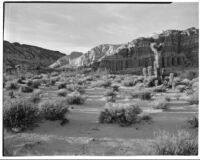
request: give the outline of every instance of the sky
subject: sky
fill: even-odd
[[[176,2],[177,3],[165,4],[106,4],[101,4],[95,3],[91,4],[65,3],[5,3],[4,36],[4,40],[7,40],[11,42],[16,42],[33,45],[53,50],[61,51],[66,54],[70,54],[73,51],[87,52],[87,51],[96,46],[102,44],[120,44],[129,42],[139,37],[148,37],[168,29],[186,29],[192,27],[199,28],[198,8],[198,3],[192,2],[194,3],[184,2],[180,3]]]

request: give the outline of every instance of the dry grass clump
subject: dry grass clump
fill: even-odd
[[[168,110],[169,108],[169,106],[167,100],[165,98],[161,98],[159,99],[154,101],[154,103],[153,108],[156,109]]]
[[[9,81],[11,82],[7,82],[6,85],[6,89],[9,90],[17,90],[19,87],[18,83],[15,81]]]
[[[139,115],[142,111],[137,105],[131,104],[113,103],[106,103],[106,104],[103,111],[102,110],[99,116],[99,122],[102,123],[116,123],[120,125],[121,126],[128,126],[130,125],[138,122],[140,118],[139,119],[138,113]]]
[[[196,91],[189,97],[188,101],[191,105],[195,104],[199,104],[199,95],[198,91]]]
[[[94,84],[95,87],[102,87],[106,88],[111,86],[112,82],[111,84],[111,81],[107,80],[100,80],[95,83]]]
[[[20,90],[22,91],[20,92],[29,93],[33,92],[33,88],[26,86],[21,86]]]
[[[135,85],[135,84],[134,80],[128,79],[127,79],[122,82],[124,86],[129,87],[131,87]]]
[[[3,114],[3,123],[5,128],[9,131],[11,131],[16,132],[21,131],[34,127],[35,125],[38,121],[40,114],[39,109],[34,104],[27,100],[23,100],[19,99],[21,100],[16,100],[8,105],[9,106],[4,107]]]
[[[66,88],[66,83],[64,82],[65,83],[61,83],[58,85],[58,89]]]
[[[60,96],[65,97],[67,94],[67,90],[63,88],[64,89],[61,89],[57,91],[57,95]]]
[[[154,88],[153,91],[154,92],[166,92],[166,87],[162,86],[158,86]]]
[[[179,85],[175,87],[177,88],[176,89],[180,92],[181,92],[181,93],[185,91],[187,87],[186,85]]]
[[[29,99],[29,101],[33,103],[37,103],[40,102],[41,98],[42,91],[40,90],[36,90],[35,92],[34,90],[34,94],[33,92]]]
[[[194,115],[187,120],[188,124],[191,124],[189,125],[193,128],[198,128],[198,116],[196,115]]]
[[[62,99],[58,100],[46,101],[41,104],[41,108],[43,117],[47,120],[56,121],[54,120],[59,120],[61,121],[61,125],[66,124],[64,123],[68,122],[68,119],[66,119],[65,115],[69,112],[68,107],[68,105],[67,105],[65,100],[60,100]]]
[[[151,92],[149,91],[137,91],[133,93],[130,93],[132,98],[140,98],[142,100],[150,100],[151,98]]]
[[[34,88],[38,88],[41,84],[41,80],[38,80],[36,79],[32,81],[32,85],[30,85]]]
[[[155,139],[152,143],[151,148],[147,149],[148,154],[155,155],[198,155],[198,137],[186,131],[182,130],[178,130],[177,133],[171,133],[164,131],[157,132],[155,135],[156,138]]]
[[[79,92],[75,91],[76,92],[71,92],[73,93],[68,94],[67,99],[68,104],[75,104],[80,105],[85,103],[86,97],[80,94]]]

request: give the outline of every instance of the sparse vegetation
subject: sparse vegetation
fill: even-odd
[[[189,125],[193,128],[198,128],[198,116],[194,115],[187,120],[188,124],[191,124]]]
[[[132,98],[140,98],[142,100],[150,100],[151,98],[151,92],[149,91],[137,91],[133,93],[131,93]]]
[[[21,86],[20,90],[21,88],[21,92],[28,93],[33,92],[33,88],[26,86]]]
[[[65,97],[67,94],[67,90],[65,89],[60,89],[60,91],[59,89],[57,93],[58,95],[59,96]]]
[[[199,104],[199,95],[197,90],[196,92],[195,92],[189,97],[188,101],[191,105],[195,104]]]
[[[73,92],[69,94],[68,93],[67,100],[68,104],[75,104],[80,105],[85,103],[86,98],[83,96],[78,92]]]
[[[19,84],[18,86],[17,82],[13,81],[9,82],[7,82],[6,87],[6,89],[11,90],[15,90],[19,88]]]
[[[190,133],[186,131],[182,130],[178,130],[178,132],[176,133],[171,133],[164,131],[157,132],[155,135],[156,138],[155,139],[148,151],[150,154],[155,155],[198,155],[198,137],[193,135]]]
[[[62,83],[58,85],[58,89],[66,88],[66,83]]]
[[[137,123],[139,119],[138,114],[140,114],[142,111],[138,106],[130,104],[112,103],[107,103],[105,106],[103,111],[101,111],[99,118],[99,122],[102,123],[117,123],[121,126],[128,126],[132,124]]]
[[[21,100],[17,100],[9,104],[9,106],[4,107],[3,114],[3,123],[5,128],[9,131],[17,132],[19,131],[23,131],[30,128],[34,127],[35,125],[38,121],[40,113],[38,108],[29,101]]]
[[[61,126],[62,125],[67,122],[68,122],[68,118],[67,120],[66,115],[69,111],[68,109],[68,105],[67,105],[65,100],[57,100],[53,101],[53,100],[51,101],[46,101],[41,104],[42,113],[45,119],[53,121],[58,120],[62,121],[61,122]]]
[[[29,99],[32,103],[36,103],[40,102],[41,98],[42,91],[41,90],[35,91],[34,90],[34,94],[33,92]]]

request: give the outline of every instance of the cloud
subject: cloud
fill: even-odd
[[[97,4],[99,3],[90,4],[50,3],[6,3],[5,8],[5,25],[4,38],[12,42],[16,41],[40,46],[55,50],[59,50],[68,54],[71,51],[77,50],[85,52],[96,45],[108,43],[113,44],[118,44],[125,43],[141,36],[150,36],[155,32],[159,33],[163,30],[170,29],[185,29],[193,26],[198,28],[198,3],[183,3],[161,4]]]

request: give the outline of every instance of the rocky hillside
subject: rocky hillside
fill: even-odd
[[[11,67],[12,68],[16,66],[16,65],[20,65],[27,69],[34,69],[38,67],[47,67],[61,57],[62,57],[66,54],[64,54],[58,51],[54,51],[38,47],[24,44],[15,43],[11,43],[7,41],[4,41],[3,44],[3,59],[4,69],[7,68]]]
[[[134,40],[125,44],[117,45],[104,44],[99,46],[95,47],[86,53],[79,57],[70,61],[67,65],[63,65],[63,67],[75,67],[86,66],[96,64],[100,67],[105,68],[111,71],[118,71],[130,68],[139,68],[146,67],[150,65],[153,66],[154,56],[157,49],[160,53],[161,57],[159,62],[161,67],[178,67],[178,66],[182,67],[193,66],[198,67],[198,55],[199,39],[198,41],[199,34],[199,30],[195,28],[190,28],[185,30],[179,31],[181,30],[168,30],[154,36],[145,38],[141,37]]]
[[[81,52],[74,52],[76,51],[72,52],[71,51],[70,55],[66,55],[60,58],[55,62],[48,67],[52,68],[56,68],[63,67],[61,68],[71,67],[73,62],[71,62],[75,60],[73,59],[77,59],[74,61],[78,61],[78,58],[84,54]]]

